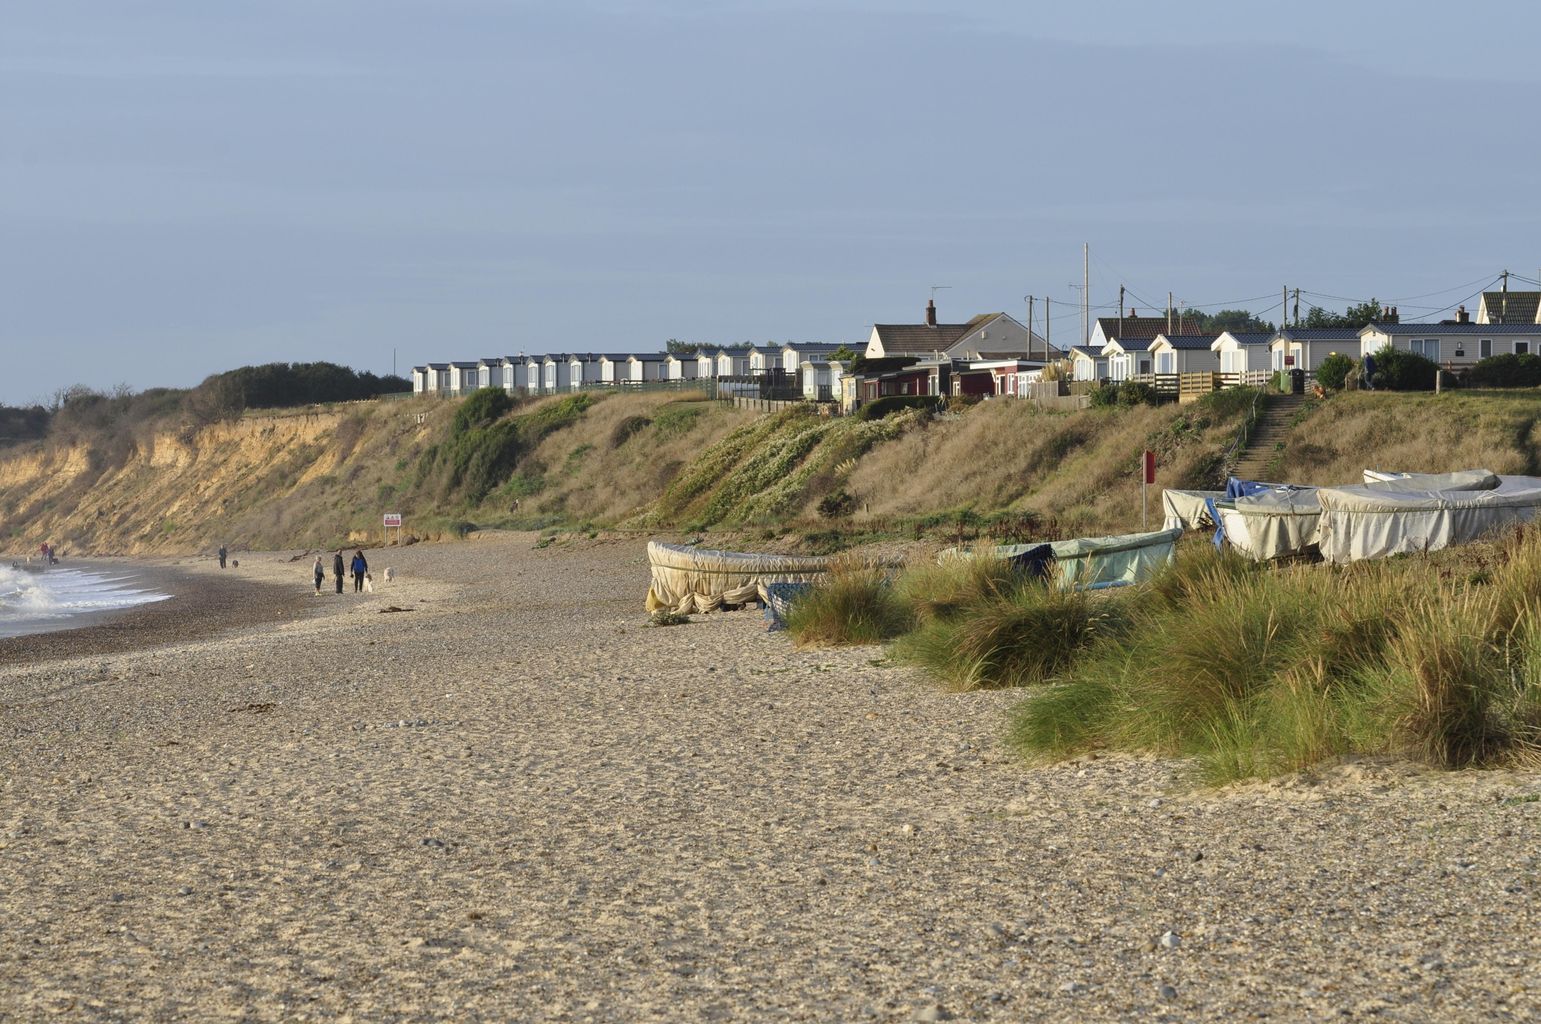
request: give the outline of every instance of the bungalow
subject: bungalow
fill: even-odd
[[[1005,313],[980,313],[964,324],[937,324],[935,302],[929,302],[924,324],[874,324],[865,349],[867,358],[903,356],[970,359],[990,355],[1005,357],[1049,354],[1047,341]]]
[[[1152,363],[1146,347],[1148,343],[1133,339],[1122,342],[1113,337],[1099,350],[1100,356],[1106,359],[1108,378],[1114,381],[1122,381],[1138,374],[1150,374]]]
[[[662,353],[632,354],[627,359],[627,382],[635,384],[665,380],[665,365],[666,355]]]
[[[1041,377],[1045,365],[1042,360],[1014,359],[989,359],[969,362],[967,370],[955,372],[953,376],[955,394],[987,394],[1017,396],[1026,393],[1026,384]],[[969,388],[974,384],[974,376],[988,372],[991,388],[987,391]]]
[[[541,389],[544,393],[551,394],[569,389],[570,379],[569,358],[567,354],[552,354],[544,356],[542,363]]]
[[[540,394],[543,390],[543,355],[529,355],[524,358],[526,389],[530,394]]]
[[[1322,360],[1332,354],[1354,352],[1359,346],[1359,330],[1355,328],[1311,328],[1289,327],[1274,334],[1269,343],[1269,369],[1280,372],[1298,368],[1313,373]]]
[[[1483,293],[1479,306],[1477,320],[1478,324],[1532,324],[1541,323],[1541,291],[1498,291]]]
[[[1107,378],[1109,374],[1107,354],[1100,348],[1092,348],[1088,346],[1073,346],[1068,350],[1072,365],[1071,379],[1075,381],[1097,381]]]
[[[578,390],[587,385],[591,386],[601,383],[602,375],[601,356],[590,353],[570,355],[568,359],[568,389]]]
[[[789,343],[781,347],[782,369],[790,375],[796,375],[806,361],[828,361],[842,346],[837,344],[814,343],[798,344]]]
[[[1254,372],[1267,372],[1270,368],[1270,343],[1275,335],[1264,332],[1239,332],[1225,331],[1212,341],[1211,348],[1219,356],[1219,372],[1227,374]]]
[[[449,365],[450,370],[449,379],[449,390],[454,393],[463,394],[476,390],[480,387],[480,379],[481,363],[474,361],[452,361]]]
[[[1217,372],[1220,367],[1219,353],[1212,348],[1213,338],[1208,335],[1170,335],[1163,333],[1151,342],[1147,347],[1156,374],[1174,374],[1208,372]]]
[[[1358,331],[1360,358],[1388,346],[1418,353],[1444,366],[1458,368],[1469,366],[1482,359],[1501,354],[1536,354],[1541,351],[1541,326],[1533,323],[1474,323],[1409,324],[1371,323]]]
[[[683,380],[696,378],[699,374],[699,365],[697,357],[693,355],[683,356],[671,353],[666,356],[664,362],[664,380]]]

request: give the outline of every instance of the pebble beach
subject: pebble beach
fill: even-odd
[[[1036,767],[1009,756],[1000,742],[1005,712],[1023,693],[949,694],[877,649],[799,650],[748,610],[655,629],[641,609],[649,578],[642,540],[597,538],[538,547],[533,533],[369,552],[377,592],[313,595],[308,556],[239,552],[240,568],[221,573],[211,560],[143,563],[177,597],[83,629],[0,641],[0,1021],[671,1021],[1532,1020],[1541,1015],[1541,773],[1520,770],[1438,773],[1396,760],[1364,760],[1264,783],[1205,789],[1182,762],[1111,755]]]

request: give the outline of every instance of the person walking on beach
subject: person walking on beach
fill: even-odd
[[[336,592],[339,595],[343,593],[345,566],[343,552],[339,549],[333,560],[333,572],[335,580]]]
[[[316,595],[320,594],[325,575],[325,570],[321,556],[317,554],[313,567],[315,590]]]
[[[227,548],[222,544],[219,548],[217,554],[220,569],[225,569],[227,560]]]
[[[365,575],[369,572],[367,562],[361,550],[358,550],[352,560],[351,567],[354,584],[354,592],[359,593],[363,591]]]

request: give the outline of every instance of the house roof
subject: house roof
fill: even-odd
[[[1158,344],[1164,341],[1173,349],[1182,350],[1198,350],[1209,351],[1216,336],[1205,334],[1181,335],[1169,335],[1162,333],[1147,346],[1147,351],[1153,350]]]
[[[1451,324],[1427,323],[1394,324],[1389,323],[1372,323],[1355,332],[1353,336],[1362,337],[1365,333],[1373,331],[1390,336],[1433,335],[1518,335],[1541,336],[1541,325],[1534,323],[1512,323],[1494,324],[1460,323]]]
[[[1359,335],[1360,328],[1304,328],[1294,327],[1281,330],[1271,337],[1273,339],[1284,338],[1295,341],[1331,341],[1356,339]]]
[[[1482,299],[1489,317],[1494,323],[1534,325],[1541,305],[1541,291],[1509,291],[1506,296],[1502,291],[1483,292]]]
[[[940,324],[933,326],[923,324],[911,325],[873,324],[884,353],[899,353],[920,354],[946,350],[979,325],[972,321],[962,324]]]
[[[436,370],[442,370],[449,369],[451,364],[447,363],[430,363],[424,368]]]
[[[1153,317],[1100,317],[1096,319],[1097,326],[1101,327],[1103,335],[1108,339],[1137,340],[1153,340],[1159,335],[1167,333],[1168,327],[1168,320],[1164,315]],[[1204,335],[1212,340],[1219,332]],[[1174,324],[1179,321],[1174,316]]]
[[[480,363],[473,361],[453,361],[447,365],[453,368],[468,369],[480,369]]]
[[[1106,358],[1100,346],[1096,347],[1080,345],[1070,346],[1067,352],[1071,353],[1081,355],[1091,359],[1097,359]]]
[[[1255,345],[1259,346],[1269,344],[1275,336],[1275,332],[1238,332],[1226,331],[1221,336],[1228,335],[1233,338],[1241,345]]]
[[[641,362],[658,362],[666,360],[667,355],[662,353],[638,353],[629,355],[627,360],[635,360]]]

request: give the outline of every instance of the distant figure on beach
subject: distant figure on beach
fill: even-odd
[[[315,593],[319,596],[325,575],[325,568],[321,557],[318,553],[313,566],[313,570],[315,589]]]
[[[343,552],[339,548],[333,560],[333,572],[335,580],[336,592],[339,595],[343,593],[345,566]]]
[[[361,550],[357,550],[352,562],[351,567],[354,583],[354,592],[359,593],[363,591],[365,577],[368,572],[368,565]]]
[[[227,549],[222,543],[217,552],[218,561],[220,569],[225,569],[227,560]]]

